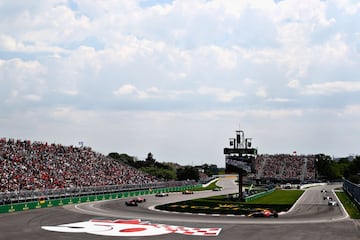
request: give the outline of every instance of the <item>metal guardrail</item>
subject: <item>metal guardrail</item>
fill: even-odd
[[[345,179],[344,178],[343,184],[343,188],[354,200],[357,204],[357,206],[360,210],[360,185],[356,184],[353,183]]]
[[[4,205],[0,205],[0,213],[11,213],[20,211],[24,211],[32,209],[36,209],[67,205],[68,204],[76,204],[95,201],[116,199],[130,197],[134,197],[139,196],[159,193],[164,192],[173,192],[182,191],[190,189],[191,190],[197,187],[201,186],[201,184],[195,184],[197,185],[175,186],[162,188],[141,190],[127,191],[120,192],[114,193],[105,193],[101,194],[100,192],[94,195],[72,196],[61,196],[61,198],[48,199],[41,197],[35,200],[27,202],[13,203]]]
[[[58,199],[72,197],[76,197],[98,195],[105,194],[118,193],[130,191],[144,190],[164,188],[182,186],[194,185],[197,184],[193,181],[173,181],[171,182],[167,182],[147,184],[138,184],[114,185],[104,186],[82,187],[55,189],[33,190],[25,190],[10,192],[0,192],[0,206],[10,204],[27,202],[36,201],[40,198],[49,199]]]

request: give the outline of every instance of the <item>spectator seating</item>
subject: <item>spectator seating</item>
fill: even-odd
[[[125,184],[143,184],[154,183],[158,181],[155,177],[146,174],[132,167],[125,165],[118,161],[114,160],[94,151],[89,147],[83,147],[65,146],[58,144],[51,144],[39,142],[34,142],[2,138],[0,141],[0,192],[8,192],[26,190],[57,189],[93,186],[118,185]]]
[[[288,180],[301,180],[299,181],[313,180],[315,177],[315,155],[303,155],[277,154],[271,155],[267,154],[257,155],[255,162],[256,174],[256,179],[265,179]]]

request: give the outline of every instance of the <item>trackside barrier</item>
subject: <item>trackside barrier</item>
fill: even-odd
[[[346,191],[356,203],[358,208],[360,209],[360,185],[355,184],[347,180],[344,180],[343,183],[343,187],[344,191]]]
[[[204,184],[202,184],[202,188],[203,186],[204,188],[209,186],[211,184],[218,181],[220,179],[217,178],[215,178],[213,179],[208,182]]]
[[[271,193],[275,191],[275,188],[268,190],[264,192],[262,192],[246,197],[245,198],[245,202],[248,202],[258,198],[262,197]]]
[[[65,205],[70,204],[76,204],[95,201],[107,200],[139,196],[143,195],[147,195],[165,192],[178,192],[182,191],[196,188],[201,187],[201,183],[197,185],[185,186],[179,186],[163,188],[144,190],[122,192],[106,194],[92,195],[77,197],[76,196],[56,199],[47,200],[43,199],[39,199],[39,201],[35,201],[22,203],[17,203],[4,205],[0,205],[0,213],[11,213],[20,211],[24,211],[34,209],[38,209]]]

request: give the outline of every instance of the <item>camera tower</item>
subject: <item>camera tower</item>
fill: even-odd
[[[257,149],[251,147],[251,138],[245,138],[244,130],[236,130],[236,134],[235,138],[230,138],[229,141],[230,146],[224,148],[225,160],[226,168],[226,172],[231,173],[237,172],[238,176],[239,192],[239,198],[241,202],[243,199],[243,194],[242,190],[243,184],[243,175],[249,173],[255,173],[255,160],[257,153]]]

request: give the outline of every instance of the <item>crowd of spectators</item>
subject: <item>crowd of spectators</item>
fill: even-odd
[[[256,174],[257,179],[261,179],[294,180],[299,180],[303,181],[315,179],[315,155],[277,154],[271,155],[267,154],[257,155],[255,162]]]
[[[58,144],[51,144],[40,142],[34,142],[2,138],[0,141],[0,192],[8,192],[24,190],[37,190],[50,189],[69,188],[93,186],[120,185],[125,184],[145,184],[158,182],[155,178],[129,166],[125,165],[118,161],[114,160],[94,151],[88,147],[83,147],[65,146]]]
[[[36,190],[102,186],[132,184],[149,184],[159,182],[156,178],[97,152],[93,151],[90,147],[83,147],[65,146],[58,144],[49,144],[45,142],[35,142],[1,138],[0,141],[0,192],[9,192],[25,190]],[[284,180],[289,179],[310,180],[315,178],[315,155],[277,154],[272,155],[268,154],[261,154],[256,157],[255,163],[256,173],[256,179],[273,179]]]

